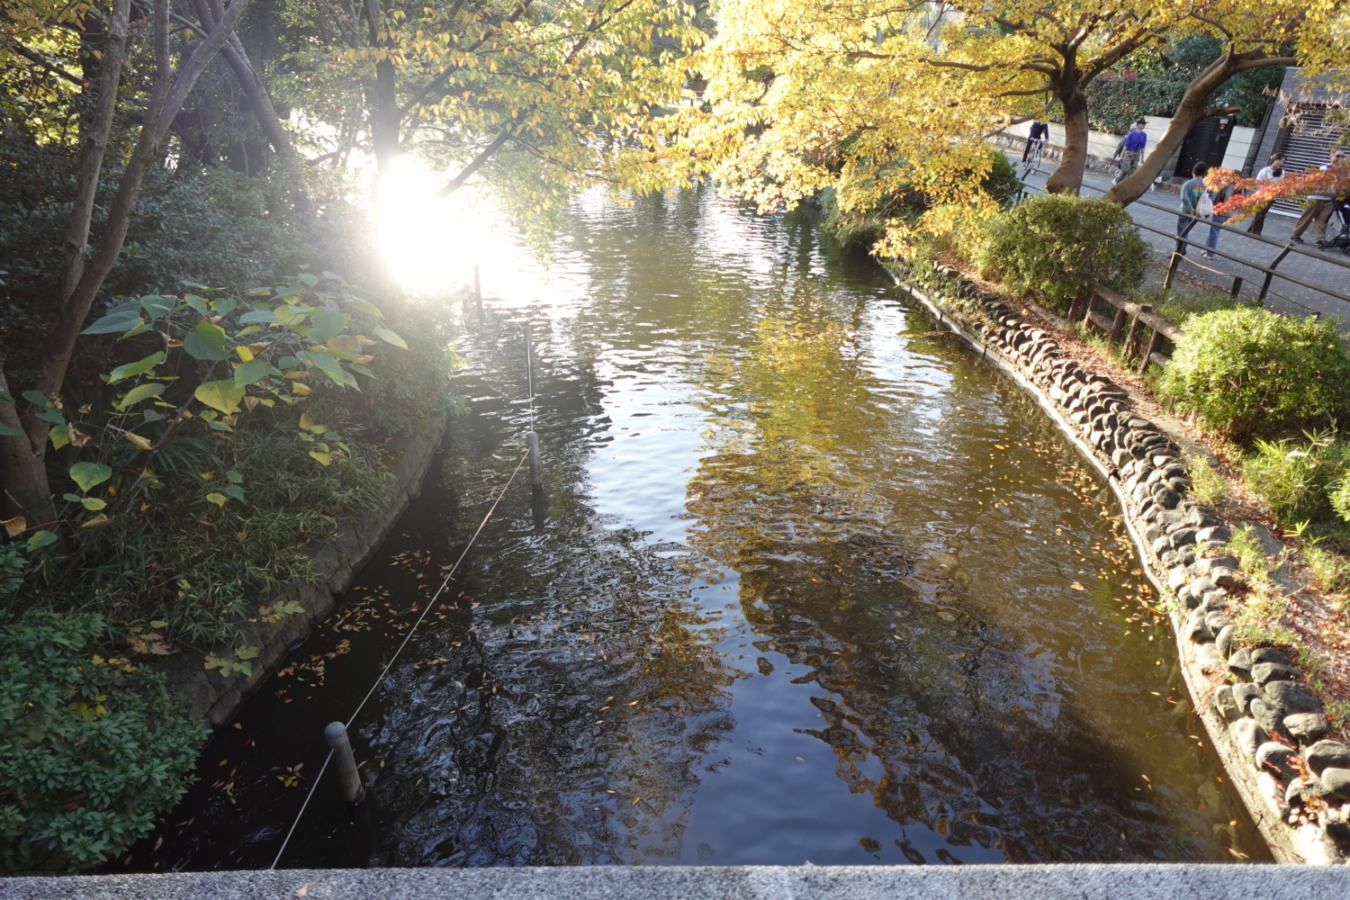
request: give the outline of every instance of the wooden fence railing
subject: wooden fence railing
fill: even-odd
[[[1070,310],[1069,319],[1074,322],[1080,322],[1086,327],[1095,326],[1105,333],[1109,345],[1121,344],[1124,357],[1140,359],[1138,372],[1143,375],[1151,362],[1165,368],[1170,359],[1162,351],[1179,338],[1182,330],[1154,313],[1151,305],[1137,303],[1102,285],[1095,285],[1089,296],[1075,301]]]

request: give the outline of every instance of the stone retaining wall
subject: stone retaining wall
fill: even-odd
[[[941,288],[966,301],[968,309],[898,279],[900,286],[950,327],[1004,367],[1034,395],[1106,477],[1119,498],[1146,572],[1167,600],[1180,654],[1181,671],[1195,706],[1235,786],[1277,858],[1282,862],[1347,863],[1350,853],[1350,745],[1326,738],[1330,730],[1322,705],[1288,655],[1276,649],[1240,646],[1235,640],[1229,600],[1245,584],[1236,559],[1224,551],[1230,534],[1214,511],[1187,497],[1191,483],[1177,444],[1153,423],[1132,410],[1127,393],[1108,379],[1089,373],[1062,353],[1054,337],[996,299],[983,295],[954,269],[938,267]]]
[[[305,610],[271,622],[260,619],[248,621],[241,645],[261,648],[249,674],[236,671],[229,677],[204,669],[205,655],[193,649],[165,659],[160,666],[167,673],[170,696],[186,704],[191,715],[203,717],[209,728],[216,729],[229,722],[245,699],[281,664],[291,647],[308,636],[314,624],[323,620],[335,605],[335,596],[345,590],[361,567],[384,540],[413,498],[417,495],[446,425],[444,414],[427,421],[423,431],[393,440],[390,453],[399,456],[391,471],[393,478],[388,503],[382,508],[359,511],[353,519],[340,522],[332,539],[313,548],[314,570],[312,578],[290,582],[259,601],[259,605],[275,605],[297,600]]]

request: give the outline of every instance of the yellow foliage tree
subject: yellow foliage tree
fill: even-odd
[[[1188,33],[1210,33],[1225,41],[1225,54],[1201,76],[1182,108],[1190,123],[1179,121],[1152,157],[1160,168],[1170,147],[1199,118],[1221,112],[1203,105],[1210,92],[1233,73],[1260,66],[1293,64],[1282,48],[1298,42],[1310,66],[1335,64],[1336,35],[1345,28],[1345,13],[1339,0],[1267,0],[1083,0],[1069,5],[1022,0],[898,3],[880,0],[725,0],[718,13],[718,37],[690,61],[708,81],[706,110],[681,115],[673,129],[680,139],[669,163],[715,174],[732,190],[770,209],[791,205],[827,186],[837,186],[840,211],[875,208],[883,198],[905,190],[920,195],[931,210],[948,205],[994,207],[978,186],[992,166],[987,138],[1007,125],[1061,107],[1067,135],[1061,163],[1046,185],[1050,191],[1077,193],[1087,158],[1087,85],[1143,47]],[[1124,189],[1112,199],[1129,202]]]

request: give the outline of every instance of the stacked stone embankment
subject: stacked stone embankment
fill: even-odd
[[[1181,658],[1181,669],[1196,708],[1238,791],[1279,860],[1345,864],[1350,858],[1350,746],[1333,738],[1324,707],[1293,658],[1281,648],[1242,645],[1236,638],[1232,612],[1246,585],[1237,559],[1226,550],[1232,533],[1215,511],[1190,498],[1191,480],[1178,443],[1153,422],[1135,412],[1128,393],[1106,377],[1089,372],[1064,353],[1056,337],[1001,301],[984,295],[954,269],[938,267],[944,286],[983,312],[975,314],[901,282],[909,293],[942,315],[954,329],[993,356],[1048,407],[1083,450],[1108,477],[1122,501],[1129,528],[1139,546],[1149,577],[1167,597]]]

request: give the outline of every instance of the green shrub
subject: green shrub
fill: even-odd
[[[1187,80],[1122,77],[1107,73],[1091,81],[1085,90],[1090,128],[1115,134],[1123,134],[1129,131],[1133,122],[1146,115],[1172,116],[1179,105],[1187,87]]]
[[[0,869],[15,871],[57,865],[83,869],[119,853],[152,828],[155,815],[169,809],[181,796],[206,731],[198,721],[186,718],[169,700],[162,675],[142,671],[123,660],[106,660],[85,649],[104,631],[105,621],[96,614],[63,615],[36,609],[0,629]]]
[[[1337,321],[1285,317],[1253,307],[1205,313],[1190,319],[1158,384],[1159,397],[1180,409],[1197,415],[1210,427],[1240,441],[1253,437],[1276,436],[1299,427],[1326,427],[1350,397],[1350,356],[1336,328]]]
[[[1148,256],[1148,245],[1140,238],[1128,212],[1119,205],[1098,200],[1056,195],[1042,195],[1024,202],[999,216],[989,227],[989,239],[983,252],[982,269],[987,276],[1006,282],[1016,290],[1040,294],[1053,308],[1066,312],[1075,297],[1084,295],[1094,281],[1121,292],[1132,291],[1142,281]]]
[[[1343,522],[1350,524],[1350,471],[1337,484],[1333,486],[1329,494],[1329,501],[1333,509]]]
[[[1324,522],[1332,517],[1332,508],[1329,496],[1331,487],[1343,478],[1350,460],[1350,445],[1325,439],[1302,442],[1288,440],[1268,441],[1257,439],[1255,453],[1242,462],[1243,477],[1251,488],[1265,500],[1282,526],[1289,527],[1301,522]]]

